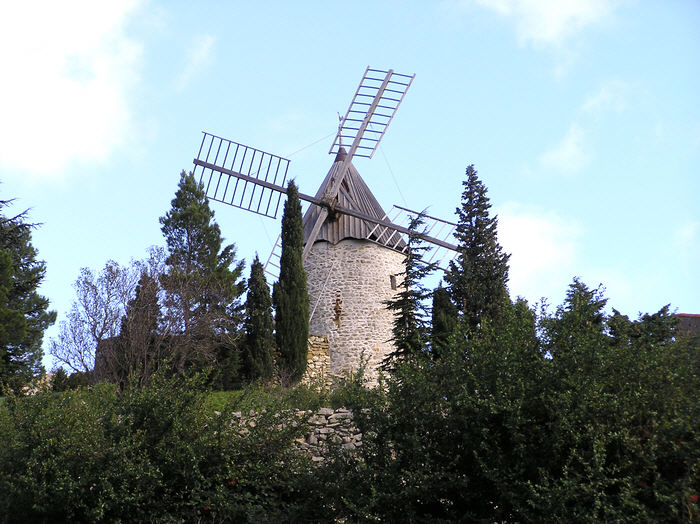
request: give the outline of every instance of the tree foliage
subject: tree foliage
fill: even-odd
[[[50,383],[50,390],[54,392],[61,392],[69,390],[73,390],[88,386],[92,377],[88,373],[76,372],[67,375],[66,371],[60,367],[52,371]]]
[[[430,336],[432,353],[434,358],[439,358],[439,356],[449,345],[451,338],[456,332],[458,324],[458,319],[457,310],[450,298],[448,290],[441,285],[442,283],[433,291],[432,297],[431,320],[430,327],[431,331]]]
[[[3,249],[0,253],[0,347],[5,348],[19,344],[26,334],[26,319],[22,313],[16,309],[12,309],[9,304],[9,296],[13,283],[13,267],[11,255]],[[11,354],[6,348],[3,351],[2,367],[0,373],[3,385],[11,376]]]
[[[308,460],[294,451],[291,444],[303,429],[303,420],[281,402],[264,404],[245,426],[236,423],[238,406],[230,403],[220,414],[206,408],[203,377],[163,376],[157,373],[149,384],[141,388],[128,388],[118,396],[114,387],[106,384],[63,393],[44,393],[26,398],[13,398],[0,405],[0,433],[4,436],[0,450],[0,522],[196,522],[201,521],[258,522],[317,521],[311,501],[298,496],[314,483]],[[296,517],[303,512],[308,518]]]
[[[490,217],[490,204],[487,194],[487,188],[479,178],[476,170],[471,164],[466,171],[466,179],[463,183],[464,189],[462,196],[461,207],[457,208],[458,222],[455,233],[459,249],[456,260],[451,262],[445,278],[452,301],[456,305],[463,328],[468,333],[473,333],[480,325],[484,318],[497,318],[500,310],[508,300],[508,265],[509,255],[504,253],[497,239],[497,217]]]
[[[48,310],[49,301],[37,292],[46,272],[45,263],[37,258],[38,253],[32,244],[31,232],[34,226],[26,221],[26,212],[13,216],[5,216],[3,210],[10,205],[12,201],[2,200],[0,204],[0,388],[7,387],[18,392],[44,371],[41,362],[43,352],[41,347],[44,331],[55,321],[56,313]]]
[[[306,369],[308,348],[309,304],[305,272],[302,260],[304,241],[301,207],[295,182],[290,181],[287,190],[287,196],[282,219],[280,273],[278,281],[274,286],[273,297],[275,312],[275,334],[280,356],[279,366],[282,372],[294,381],[300,379]]]
[[[697,402],[700,378],[697,348],[678,335],[668,307],[633,321],[617,312],[607,315],[602,291],[574,281],[563,304],[553,312],[531,310],[523,300],[504,306],[498,323],[484,319],[476,337],[453,337],[436,361],[425,352],[397,361],[381,387],[368,391],[356,382],[332,397],[351,408],[364,444],[352,453],[330,449],[324,462],[312,466],[291,444],[308,431],[296,410],[308,408],[310,390],[292,390],[295,402],[277,401],[259,388],[249,388],[235,404],[220,405],[221,415],[206,407],[202,378],[157,375],[149,384],[116,394],[114,386],[104,385],[62,393],[43,393],[27,398],[7,398],[0,405],[0,521],[117,521],[138,518],[153,521],[336,522],[696,522],[700,516],[700,407]],[[253,424],[237,424],[241,411],[249,415]]]
[[[632,321],[616,313],[605,315],[602,292],[575,281],[570,288],[565,303],[552,314],[543,312],[537,315],[522,301],[503,307],[498,323],[483,319],[478,336],[455,340],[437,361],[412,359],[399,363],[387,380],[385,397],[366,412],[356,408],[364,437],[360,463],[341,459],[332,475],[344,479],[336,495],[343,500],[340,516],[349,520],[511,522],[592,521],[683,522],[697,521],[700,484],[700,409],[697,400],[700,381],[697,350],[676,335],[668,308]]]
[[[251,267],[246,304],[245,332],[246,364],[247,374],[250,381],[259,379],[268,380],[273,377],[275,370],[274,354],[276,349],[273,329],[272,310],[272,305],[269,288],[265,279],[263,266],[256,255]]]
[[[168,315],[179,324],[178,349],[175,362],[178,369],[182,370],[191,365],[199,365],[236,359],[241,336],[242,311],[241,296],[244,291],[244,283],[241,279],[244,262],[236,262],[236,252],[233,244],[222,247],[223,241],[220,229],[209,206],[202,184],[195,181],[193,174],[183,171],[171,208],[160,220],[167,246],[166,273],[160,278],[167,297]]]

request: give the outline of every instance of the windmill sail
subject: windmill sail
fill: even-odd
[[[195,168],[195,176],[199,175],[199,180],[204,186],[207,198],[276,219],[283,191],[279,189],[285,187],[289,163],[288,159],[275,155],[204,132],[198,155],[194,160]]]
[[[427,264],[434,264],[439,268],[446,270],[449,263],[457,253],[456,240],[454,234],[458,224],[428,215],[424,212],[418,212],[395,204],[385,216],[381,218],[392,223],[393,227],[376,224],[366,238],[395,249],[390,243],[381,242],[388,234],[392,240],[395,235],[400,235],[398,227],[408,228],[412,218],[422,215],[423,221],[422,233],[418,236],[425,240],[428,250],[422,255],[422,261]]]
[[[371,158],[401,102],[415,75],[411,76],[398,74],[391,69],[386,71],[373,69],[368,67],[340,126],[330,152],[336,152],[338,160],[344,151],[342,139],[352,140],[347,154],[343,157],[342,164],[338,169],[338,173],[329,183],[322,198],[327,202],[337,198],[340,188],[354,155]],[[321,207],[309,230],[302,258],[306,260],[321,228],[329,215],[328,207]]]
[[[392,70],[380,70],[367,67],[362,79],[350,104],[328,154],[337,154],[344,145],[352,144],[357,140],[357,146],[355,151],[351,151],[351,155],[371,158],[396,112],[415,76],[396,73]]]
[[[330,150],[337,157],[315,197],[299,193],[299,198],[312,204],[304,215],[305,260],[316,240],[323,240],[334,244],[346,238],[370,240],[398,252],[406,252],[409,218],[419,214],[396,205],[386,214],[352,163],[353,156],[371,158],[403,99],[415,76],[396,73],[392,69],[380,70],[367,67],[338,131]],[[204,132],[197,156],[194,160],[195,174],[203,185],[208,198],[265,216],[277,218],[283,193],[285,193],[289,163],[288,159],[208,133]],[[440,265],[452,258],[448,253],[457,249],[451,242],[455,224],[425,215],[427,230],[417,235],[432,245],[427,262]],[[276,273],[274,249],[266,265],[266,271],[271,274]],[[342,146],[348,144],[349,152]]]

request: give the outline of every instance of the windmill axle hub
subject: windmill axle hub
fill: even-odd
[[[337,216],[338,212],[337,208],[338,206],[338,199],[330,194],[327,194],[322,197],[320,204],[327,209],[329,213],[329,217],[333,219]]]

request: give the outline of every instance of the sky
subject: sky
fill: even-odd
[[[304,193],[314,194],[334,160],[328,153],[340,115],[344,113],[367,66],[417,75],[373,159],[357,159],[353,162],[385,210],[394,203],[454,221],[467,165],[475,165],[499,222],[499,242],[510,255],[510,295],[560,305],[574,276],[593,287],[603,284],[609,306],[633,317],[670,304],[672,311],[700,314],[700,3],[692,0],[647,1],[637,0],[487,0],[395,1],[200,2],[129,0],[48,2],[3,2],[0,11],[0,199],[15,198],[14,211],[29,209],[31,221],[41,223],[32,240],[48,269],[41,290],[62,321],[70,308],[81,266],[99,270],[110,259],[123,264],[146,257],[149,246],[164,245],[158,219],[168,211],[182,170],[191,170],[204,130],[290,159],[290,173]],[[221,204],[211,204],[224,236],[249,264],[256,252],[265,261],[279,232],[279,222]],[[56,325],[46,332],[45,345],[58,333]]]

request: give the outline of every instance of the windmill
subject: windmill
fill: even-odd
[[[299,192],[300,199],[310,203],[303,219],[305,245],[303,253],[310,303],[310,334],[326,336],[330,345],[330,373],[343,375],[365,363],[370,379],[382,360],[393,350],[390,340],[393,317],[384,304],[397,293],[397,277],[404,269],[406,238],[410,231],[406,226],[411,217],[420,214],[404,207],[394,206],[386,214],[351,161],[358,157],[372,158],[378,146],[415,76],[367,67],[328,153],[336,155],[331,168],[314,196]],[[288,159],[205,132],[194,165],[209,199],[273,218],[277,217],[289,170]],[[424,260],[442,267],[457,249],[449,240],[457,224],[423,214],[425,229],[419,236],[431,247]],[[279,238],[266,265],[266,271],[275,277],[280,247]]]

